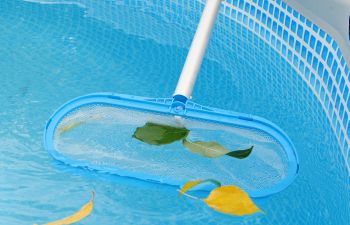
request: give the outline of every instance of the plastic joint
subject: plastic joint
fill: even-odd
[[[184,114],[186,107],[187,97],[186,97],[182,95],[176,95],[173,97],[173,101],[171,105],[171,112],[175,113],[176,114]]]

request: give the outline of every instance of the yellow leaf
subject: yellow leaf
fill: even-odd
[[[195,186],[201,183],[203,181],[201,180],[192,180],[194,181],[189,181],[185,183],[179,191],[179,196],[183,195],[185,193],[190,189]]]
[[[61,135],[70,131],[73,129],[74,129],[89,122],[91,122],[96,121],[101,119],[101,116],[95,115],[91,115],[83,118],[70,120],[64,123],[60,126],[57,129],[57,134],[60,135]]]
[[[82,125],[83,124],[87,122],[84,121],[79,121],[72,123],[62,127],[60,127],[57,129],[58,135],[61,135],[77,127]]]
[[[207,198],[203,200],[208,206],[219,212],[232,215],[239,216],[247,215],[255,213],[261,211],[252,201],[248,195],[244,191],[239,188],[235,186],[222,186],[212,190]]]
[[[94,192],[92,192],[92,197],[89,202],[82,206],[80,210],[72,215],[69,216],[60,220],[59,220],[45,224],[43,225],[68,225],[76,222],[81,220],[90,214],[93,208]]]
[[[218,187],[222,186],[221,185],[220,182],[217,181],[212,179],[209,179],[205,180],[195,180],[186,182],[179,191],[179,196],[181,196],[182,195],[195,186],[196,186],[202,183],[209,182],[214,184]]]

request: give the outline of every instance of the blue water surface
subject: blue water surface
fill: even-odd
[[[260,199],[255,201],[265,213],[240,218],[217,213],[200,202],[186,198],[179,198],[175,187],[163,185],[81,169],[74,169],[51,158],[43,147],[42,139],[45,123],[53,112],[63,103],[75,97],[89,93],[110,91],[127,94],[155,97],[168,97],[172,95],[200,14],[198,5],[191,1],[183,1],[159,1],[155,0],[135,1],[100,0],[48,1],[44,4],[20,0],[0,0],[0,171],[0,224],[40,224],[64,217],[74,212],[90,198],[91,191],[95,191],[96,195],[93,213],[78,224],[271,224],[275,225],[330,224],[347,225],[350,220],[350,181],[341,152],[322,106],[302,79],[274,50],[240,25],[220,17],[215,28],[192,98],[200,104],[258,115],[267,118],[280,126],[290,137],[298,150],[300,165],[299,176],[289,188],[267,199]]]

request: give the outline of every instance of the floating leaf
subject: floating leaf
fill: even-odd
[[[132,137],[137,139],[143,142],[153,145],[160,145],[169,144],[187,137],[189,130],[183,127],[176,127],[149,122],[148,122],[142,127],[138,127],[134,133]]]
[[[215,142],[211,141],[208,142],[200,141],[191,142],[185,139],[183,139],[183,144],[187,149],[193,153],[198,154],[205,157],[212,158],[220,157],[221,156],[226,155],[237,158],[242,159],[248,156],[251,152],[253,148],[253,146],[250,148],[245,150],[231,151],[231,152],[227,149],[219,144]]]
[[[68,225],[76,222],[81,220],[90,214],[93,208],[94,192],[92,192],[92,197],[89,202],[84,205],[79,211],[63,219],[52,222],[45,224],[43,225]],[[36,225],[38,224],[33,224]]]
[[[251,153],[254,147],[255,146],[251,146],[250,148],[243,150],[238,150],[227,153],[226,155],[240,159],[242,159],[248,157]]]
[[[208,206],[219,212],[232,215],[240,216],[252,214],[261,211],[253,202],[250,198],[244,191],[239,188],[235,186],[222,186],[212,190],[207,198],[203,200]]]
[[[208,183],[206,182],[212,183],[218,187],[222,186],[221,185],[221,183],[215,180],[211,179],[206,179],[208,180],[197,180],[189,181],[184,184],[179,191],[179,196],[183,195],[185,193],[192,188],[202,183]]]
[[[184,195],[191,198],[203,201],[210,207],[219,212],[232,215],[239,216],[247,215],[255,213],[261,211],[253,202],[250,198],[244,191],[239,188],[235,186],[221,186],[220,182],[215,180],[209,179],[207,180],[196,180],[190,181],[184,184],[179,192],[180,192],[179,196]],[[195,186],[205,182],[209,182],[214,183],[217,187],[213,189],[210,193],[207,198],[203,199],[193,196],[186,194],[186,192]]]

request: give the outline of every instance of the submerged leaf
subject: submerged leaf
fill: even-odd
[[[255,146],[251,146],[250,148],[243,150],[239,150],[230,152],[226,154],[226,155],[240,159],[242,159],[248,157],[251,153],[254,147]]]
[[[71,119],[70,117],[70,120],[66,122],[62,125],[57,128],[57,134],[60,135],[61,135],[72,130],[73,129],[85,124],[89,122],[91,122],[102,119],[100,115],[90,115],[86,117],[82,118],[78,118],[78,119],[73,115]]]
[[[76,222],[81,220],[90,214],[93,208],[94,192],[92,192],[92,197],[89,202],[84,205],[79,211],[67,217],[60,220],[59,220],[45,224],[43,225],[68,225]]]
[[[169,144],[187,137],[189,130],[183,127],[176,127],[149,122],[148,122],[142,127],[138,127],[134,133],[132,137],[146,143],[153,145],[160,145]]]
[[[201,155],[205,157],[212,158],[214,158],[222,156],[228,153],[230,152],[227,149],[220,145],[215,142],[209,141],[211,142],[206,142],[200,141],[190,142],[185,139],[183,141],[183,145],[190,151],[193,153]]]
[[[78,121],[71,123],[65,126],[59,127],[57,130],[58,135],[61,135],[73,129],[86,123],[85,121]]]
[[[242,159],[248,157],[251,152],[253,148],[253,146],[250,148],[245,150],[231,151],[231,152],[227,149],[219,144],[215,142],[211,141],[208,142],[200,141],[191,142],[185,139],[183,139],[183,144],[187,149],[193,153],[209,158],[214,158],[226,155],[237,158]]]
[[[200,184],[209,182],[210,183],[211,183],[217,186],[218,187],[222,186],[221,185],[221,183],[215,180],[211,179],[206,179],[208,180],[197,180],[189,181],[184,184],[179,191],[179,196],[183,195],[185,193],[192,188]]]
[[[203,200],[208,206],[219,212],[232,215],[240,216],[252,214],[261,211],[253,202],[250,198],[244,191],[239,188],[235,186],[222,186],[212,190],[207,198]]]

